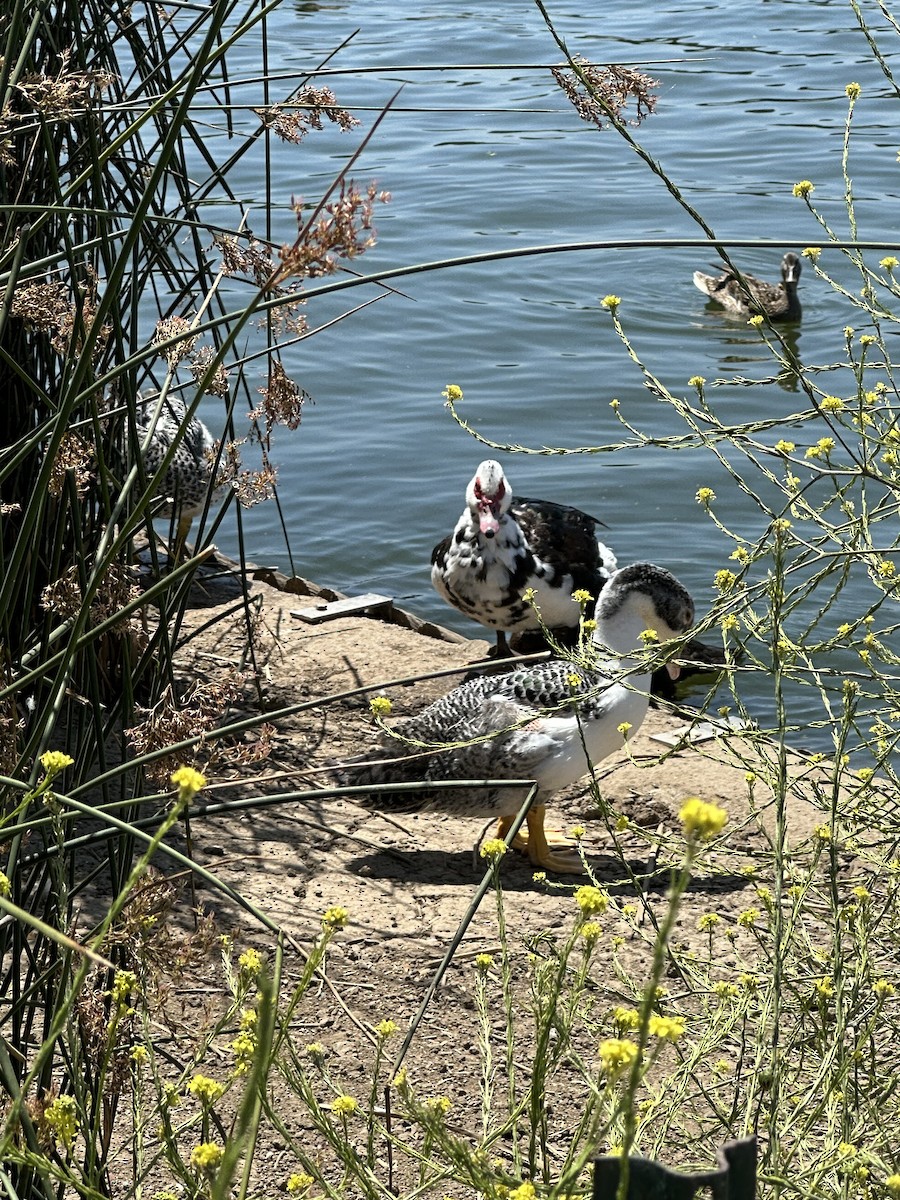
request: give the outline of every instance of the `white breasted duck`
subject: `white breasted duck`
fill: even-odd
[[[699,271],[694,271],[693,280],[697,288],[732,314],[748,317],[763,312],[772,320],[795,321],[800,319],[802,312],[798,294],[798,286],[801,269],[801,260],[796,254],[789,252],[784,255],[781,265],[782,283],[774,285],[743,272],[742,283],[730,270],[719,276],[711,276]]]
[[[338,767],[342,785],[377,785],[418,782],[519,779],[536,781],[540,787],[527,818],[528,835],[515,839],[516,848],[525,850],[535,868],[568,873],[581,872],[581,861],[565,838],[550,846],[544,827],[546,802],[554,793],[575,782],[638,730],[648,710],[651,671],[642,633],[652,628],[661,642],[683,638],[695,615],[691,596],[670,572],[651,563],[639,563],[617,570],[605,584],[596,603],[594,641],[600,651],[614,656],[594,667],[561,658],[517,667],[506,674],[481,676],[460,685],[416,715],[397,724],[382,740],[382,747]],[[505,836],[527,793],[528,788],[492,788],[489,783],[457,789],[389,790],[367,794],[362,806],[387,812],[439,811],[460,816],[498,816],[500,837]]]
[[[540,629],[535,605],[548,629],[577,629],[581,610],[571,594],[581,588],[595,598],[617,565],[613,552],[596,538],[596,529],[603,523],[578,509],[549,501],[515,497],[500,464],[492,459],[481,463],[466,490],[466,506],[452,534],[436,545],[432,553],[431,581],[439,594],[453,607],[496,633],[496,656],[508,655],[507,634]],[[534,591],[532,604],[522,598],[528,590]]]

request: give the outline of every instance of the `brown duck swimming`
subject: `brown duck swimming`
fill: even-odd
[[[695,270],[692,278],[696,287],[731,313],[745,317],[764,312],[772,320],[795,321],[800,319],[802,311],[798,294],[798,286],[801,269],[801,260],[796,254],[789,252],[784,255],[781,265],[782,282],[775,286],[744,272],[742,282],[730,271],[716,277]]]

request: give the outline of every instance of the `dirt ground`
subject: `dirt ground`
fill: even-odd
[[[295,595],[258,580],[252,583],[255,666],[273,730],[270,758],[254,766],[211,773],[207,802],[227,809],[192,821],[193,855],[289,934],[286,978],[298,978],[304,961],[290,946],[310,947],[326,908],[340,904],[351,916],[328,957],[327,980],[316,983],[297,1015],[297,1039],[322,1043],[334,1086],[364,1101],[370,1086],[374,1023],[390,1018],[401,1032],[388,1048],[386,1071],[398,1065],[391,1060],[486,869],[474,848],[486,829],[480,822],[434,813],[392,819],[325,792],[295,799],[326,782],[321,764],[365,750],[376,738],[366,693],[319,704],[324,698],[374,685],[392,700],[395,717],[415,711],[459,681],[461,673],[407,685],[390,681],[430,672],[463,670],[486,653],[490,643],[389,622],[383,611],[310,623],[294,614],[323,600]],[[596,879],[613,897],[596,954],[601,977],[596,1011],[633,1003],[649,966],[654,924],[665,908],[670,865],[680,844],[678,812],[686,798],[697,795],[728,810],[727,837],[699,864],[682,904],[673,937],[680,945],[711,953],[710,934],[697,930],[700,916],[715,910],[728,937],[717,936],[714,970],[726,978],[757,964],[757,941],[737,920],[739,912],[760,905],[756,891],[770,858],[770,799],[760,784],[749,790],[741,737],[683,740],[691,725],[680,713],[652,708],[643,728],[625,751],[597,766],[599,805],[586,781],[556,797],[549,809],[549,825],[567,831],[584,826],[583,844]],[[481,1126],[480,1063],[472,990],[474,955],[499,949],[495,899],[486,895],[409,1048],[405,1063],[420,1094],[448,1096],[459,1132],[473,1135]],[[517,1009],[523,1025],[519,1053],[528,1070],[528,961],[545,940],[566,936],[575,918],[572,889],[587,880],[569,877],[536,884],[528,860],[510,853],[501,864],[506,924],[523,967]],[[184,678],[214,679],[230,668],[251,669],[246,615],[231,592],[211,583],[201,605],[189,611],[178,658]],[[271,953],[273,934],[221,894],[200,886],[197,898],[242,945]],[[255,1171],[260,1183],[272,1189],[298,1168],[288,1145],[277,1138],[258,1147]],[[795,847],[805,844],[821,815],[799,794],[790,802],[788,840]],[[206,986],[181,993],[183,1030],[194,1029],[211,990]],[[560,1146],[566,1138],[565,1107],[548,1098],[548,1111],[560,1113]],[[243,810],[234,806],[254,796],[269,796],[272,804]],[[306,1129],[303,1113],[296,1109],[297,1137]],[[595,1021],[588,1037],[608,1036]]]

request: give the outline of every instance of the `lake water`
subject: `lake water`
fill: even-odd
[[[393,280],[396,293],[293,347],[283,355],[289,373],[315,398],[296,433],[280,431],[273,453],[290,552],[271,503],[242,513],[247,556],[352,593],[377,589],[424,616],[477,637],[480,629],[444,605],[429,586],[429,553],[462,511],[464,488],[481,458],[500,457],[517,491],[578,505],[604,520],[621,563],[647,557],[673,569],[704,609],[715,595],[711,581],[733,548],[694,500],[698,486],[712,486],[724,524],[752,538],[765,524],[760,509],[706,450],[647,447],[568,457],[508,454],[485,448],[455,425],[440,394],[451,381],[465,390],[460,411],[484,437],[530,447],[607,447],[625,439],[609,401],[615,399],[630,422],[656,436],[686,432],[680,418],[648,392],[598,301],[609,292],[622,296],[621,319],[642,360],[675,392],[689,396],[688,378],[769,377],[773,366],[756,332],[713,311],[691,282],[694,268],[714,269],[715,253],[705,248],[589,250],[474,264]],[[400,84],[403,90],[351,174],[361,184],[375,178],[394,198],[376,211],[378,245],[353,265],[362,273],[481,252],[578,242],[701,237],[700,230],[614,131],[600,132],[579,120],[544,66],[561,60],[539,12],[530,3],[478,0],[459,6],[423,0],[378,4],[286,2],[270,25],[271,98],[281,98],[348,36],[359,31],[328,66],[347,72],[320,78],[363,122],[356,132],[313,131],[299,147],[277,145],[272,170],[272,232],[277,241],[293,240],[292,196],[316,201]],[[851,157],[860,239],[898,238],[897,106],[845,0],[686,0],[644,3],[552,6],[552,15],[571,50],[595,62],[643,63],[659,81],[658,109],[634,134],[724,241],[771,241],[734,252],[743,268],[777,282],[782,252],[826,240],[792,185],[802,178],[815,182],[814,202],[842,236],[848,234],[840,160],[849,81],[861,83]],[[804,363],[827,364],[843,357],[843,327],[862,318],[805,265],[801,291],[805,314],[795,346]],[[724,420],[785,417],[805,406],[800,394],[773,383],[753,390],[732,384],[709,393]],[[267,227],[261,160],[245,159],[233,181],[260,235]],[[325,324],[378,292],[373,285],[310,300],[310,325]],[[825,252],[821,264],[853,290],[860,287],[838,251]],[[767,685],[749,681],[748,700],[765,721]],[[227,553],[237,549],[231,513],[216,540]],[[802,694],[791,713],[798,721],[822,715]],[[830,376],[827,389],[849,394],[850,382]],[[258,70],[248,48],[246,71]]]

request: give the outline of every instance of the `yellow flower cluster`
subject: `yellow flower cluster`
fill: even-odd
[[[448,403],[454,403],[463,399],[463,391],[458,385],[450,384],[441,392]]]
[[[506,852],[507,848],[506,844],[502,838],[492,838],[486,840],[482,845],[480,849],[480,856],[493,862],[498,862]]]
[[[255,977],[262,971],[264,964],[264,960],[260,952],[253,948],[249,948],[243,951],[239,957],[238,962],[239,969],[242,975],[249,977]]]
[[[727,822],[728,814],[723,808],[694,796],[685,801],[679,813],[685,835],[688,839],[707,840],[719,834]]]
[[[612,1018],[613,1022],[620,1031],[636,1030],[640,1022],[640,1017],[638,1011],[633,1008],[627,1008],[623,1006],[617,1006],[613,1011]]]
[[[189,1162],[192,1168],[200,1172],[207,1174],[214,1172],[221,1162],[224,1155],[224,1150],[214,1142],[205,1142],[197,1145],[192,1149]]]
[[[135,972],[122,970],[116,972],[110,992],[110,996],[116,1006],[123,1007],[129,1003],[132,991],[136,990],[138,981]]]
[[[331,1108],[332,1112],[343,1117],[355,1114],[358,1109],[358,1103],[355,1098],[349,1095],[339,1095],[331,1104]]]
[[[508,1200],[535,1200],[536,1192],[532,1183],[526,1181],[508,1193]]]
[[[202,773],[189,766],[182,766],[172,773],[170,777],[172,783],[178,789],[180,801],[188,801],[206,786],[206,778]]]
[[[597,942],[602,934],[602,928],[597,922],[589,921],[583,924],[579,932],[581,937],[591,946]]]
[[[685,1033],[685,1018],[678,1016],[666,1016],[654,1014],[649,1017],[648,1028],[649,1034],[660,1039],[675,1042]]]
[[[69,755],[63,752],[57,751],[47,751],[41,756],[40,761],[41,765],[49,778],[53,778],[57,774],[68,767],[74,765],[74,759]]]
[[[206,1107],[210,1107],[224,1094],[224,1085],[213,1079],[199,1073],[194,1075],[188,1084],[188,1091],[193,1095]]]
[[[78,1124],[75,1098],[69,1094],[56,1097],[44,1110],[44,1119],[58,1142],[67,1150],[71,1149],[79,1128]]]
[[[814,190],[814,186],[810,180],[801,180],[794,184],[792,191],[795,197],[807,199]]]
[[[382,696],[375,696],[370,699],[369,704],[371,713],[377,718],[382,718],[388,716],[392,710],[392,702],[388,697]]]
[[[392,1019],[384,1019],[374,1026],[374,1031],[381,1040],[386,1040],[396,1034],[397,1030],[397,1025]]]
[[[616,310],[621,303],[621,299],[619,296],[612,294],[607,294],[601,301],[601,306],[613,312]]]
[[[711,502],[716,499],[716,495],[713,489],[709,487],[702,487],[697,490],[695,497],[698,503],[708,507]]]
[[[313,1177],[305,1173],[293,1173],[288,1179],[285,1186],[289,1195],[296,1196],[311,1186],[314,1182]]]
[[[584,885],[575,890],[574,898],[583,918],[587,920],[606,911],[609,901],[608,895],[600,889],[591,885]]]
[[[328,908],[323,915],[322,922],[323,928],[336,930],[343,929],[346,925],[349,919],[349,915],[348,911],[345,907],[336,905]]]
[[[638,1055],[639,1049],[636,1043],[629,1039],[612,1038],[603,1040],[599,1045],[598,1052],[603,1070],[610,1076],[615,1076],[620,1074],[630,1066]]]

